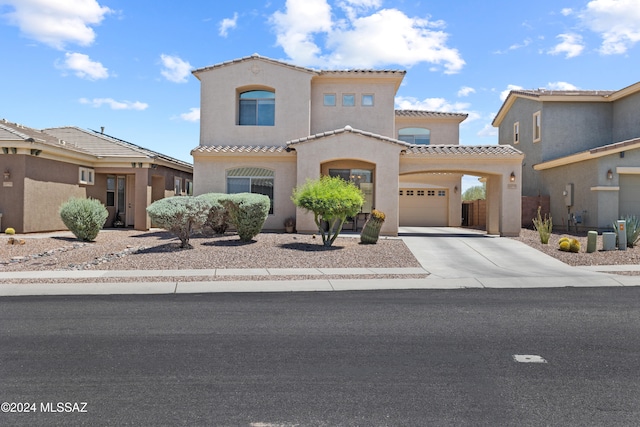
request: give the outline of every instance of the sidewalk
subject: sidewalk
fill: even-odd
[[[404,228],[401,234],[402,239],[420,263],[423,268],[357,268],[247,269],[169,270],[93,270],[0,272],[0,280],[36,280],[57,279],[61,282],[41,283],[0,283],[0,296],[57,295],[165,294],[232,292],[267,292],[340,291],[398,289],[537,288],[576,287],[613,287],[640,286],[640,275],[630,276],[604,273],[619,271],[640,271],[640,266],[592,266],[572,267],[514,240],[459,229],[443,228]],[[228,277],[263,276],[265,280],[223,280]],[[383,275],[408,276],[405,278],[383,278]],[[85,279],[82,283],[72,283],[73,279]],[[100,279],[87,284],[86,279]],[[362,274],[373,278],[362,279]],[[194,282],[193,277],[203,278]],[[426,277],[415,278],[418,274]],[[353,279],[343,278],[353,275]]]

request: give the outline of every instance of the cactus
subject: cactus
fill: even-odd
[[[581,246],[580,242],[577,239],[564,236],[564,237],[560,238],[558,242],[560,251],[572,252],[576,253],[580,252]]]
[[[361,243],[366,244],[373,244],[377,243],[379,236],[380,230],[382,226],[385,219],[385,214],[382,212],[374,209],[366,222],[361,233]]]
[[[10,227],[5,230],[5,234],[10,235],[14,235],[15,233],[15,229]]]

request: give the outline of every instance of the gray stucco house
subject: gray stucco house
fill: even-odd
[[[640,81],[632,85],[617,91],[555,91],[539,89],[511,91],[493,122],[493,126],[499,128],[499,144],[516,147],[525,154],[522,170],[522,196],[549,196],[551,213],[555,226],[577,225],[581,228],[602,230],[610,228],[615,220],[628,215],[640,216]]]

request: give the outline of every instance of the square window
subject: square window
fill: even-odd
[[[336,95],[334,94],[324,94],[323,103],[324,106],[335,106],[336,104]]]
[[[343,94],[342,105],[345,106],[355,106],[355,95],[353,94]]]
[[[418,190],[417,193],[418,196],[424,196],[425,194],[424,190]]]
[[[79,167],[79,184],[90,185],[94,185],[94,176],[93,169],[83,167]]]
[[[407,190],[406,195],[408,196],[412,196],[414,195],[414,191],[412,190]]]
[[[373,106],[374,104],[374,95],[372,94],[364,94],[366,95],[362,95],[362,106]]]
[[[427,196],[435,196],[435,190],[428,190],[427,192]]]
[[[439,190],[438,192],[438,196],[441,197],[446,196],[446,191],[444,190]]]

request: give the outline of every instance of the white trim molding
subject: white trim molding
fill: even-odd
[[[617,186],[596,186],[589,189],[592,191],[619,191],[621,187]]]
[[[640,167],[616,167],[616,172],[619,174],[640,174]]]

